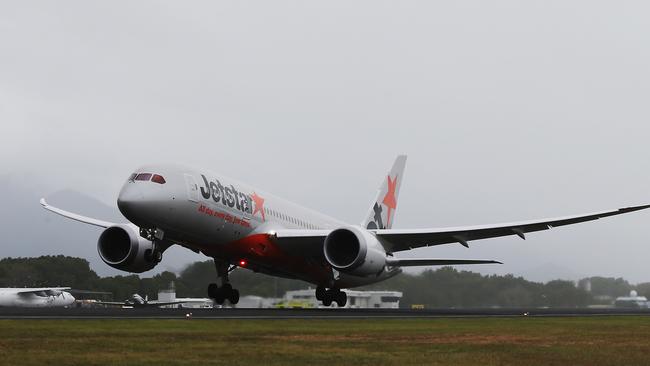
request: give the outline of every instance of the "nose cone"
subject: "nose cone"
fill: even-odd
[[[168,222],[170,213],[173,209],[173,196],[167,184],[163,185],[152,181],[136,181],[134,182],[127,182],[122,188],[117,200],[117,204],[120,211],[130,222],[140,227],[150,228],[163,226]]]
[[[120,211],[126,218],[133,222],[136,221],[140,210],[141,210],[144,202],[144,197],[141,189],[137,184],[131,183],[125,184],[120,192],[117,200],[117,204]]]

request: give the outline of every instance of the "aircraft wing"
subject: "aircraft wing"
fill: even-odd
[[[486,264],[504,264],[498,261],[492,260],[468,260],[460,259],[462,260],[452,259],[439,259],[417,258],[388,258],[385,263],[389,266],[399,267],[410,266],[440,266],[463,265]]]
[[[55,207],[48,204],[43,197],[40,202],[44,209],[48,210],[62,216],[78,221],[92,225],[101,227],[106,228],[113,226],[117,224],[84,216],[63,210]]]
[[[5,291],[9,290],[12,292],[21,295],[41,293],[45,293],[48,295],[55,295],[61,291],[70,290],[70,287],[44,287],[42,288],[6,288],[1,290]]]
[[[535,220],[520,222],[477,226],[435,229],[420,229],[410,230],[398,229],[376,230],[375,235],[382,241],[385,248],[388,252],[397,252],[421,247],[455,243],[459,243],[467,247],[469,241],[506,236],[516,235],[525,240],[525,233],[547,230],[556,227],[575,224],[646,209],[650,207],[650,205],[643,205],[593,213],[555,218]]]
[[[391,253],[423,247],[454,243],[459,243],[467,247],[469,241],[514,235],[518,236],[525,240],[525,233],[547,230],[552,228],[585,222],[646,209],[650,208],[650,205],[642,205],[586,214],[528,221],[476,226],[428,229],[386,229],[370,230],[380,241],[387,252]],[[279,245],[284,251],[303,255],[322,256],[322,249],[324,238],[332,231],[328,230],[287,230],[277,230],[273,235]],[[432,265],[430,264],[414,264],[405,260],[400,265]],[[476,263],[463,263],[467,264],[478,264]]]

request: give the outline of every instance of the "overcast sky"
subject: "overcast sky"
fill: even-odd
[[[0,179],[16,187],[41,190],[44,196],[65,188],[82,192],[113,206],[121,184],[139,164],[166,162],[189,164],[222,173],[355,224],[363,218],[379,184],[397,153],[410,155],[394,227],[402,228],[471,225],[575,214],[650,202],[650,26],[648,1],[371,1],[150,1],[60,2],[0,1]],[[530,235],[525,243],[516,237],[474,242],[469,250],[458,245],[416,250],[425,256],[503,260],[504,266],[481,267],[482,272],[530,273],[590,275],[622,276],[634,282],[650,281],[650,213],[642,212]],[[6,215],[2,232],[16,226],[39,231],[27,220],[10,219],[13,208],[2,205]],[[38,208],[37,203],[5,198],[1,201]],[[14,246],[6,255],[22,255]]]

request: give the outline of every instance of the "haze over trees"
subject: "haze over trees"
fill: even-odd
[[[556,280],[545,283],[531,282],[521,277],[493,275],[486,276],[468,271],[462,271],[449,267],[426,270],[417,275],[402,274],[383,282],[361,288],[368,290],[394,290],[403,292],[401,306],[408,307],[412,304],[422,304],[429,308],[508,307],[582,307],[593,304],[611,303],[610,299],[628,294],[630,290],[636,289],[639,295],[650,297],[650,283],[642,283],[635,286],[620,278],[591,277],[580,280],[577,285],[571,281]],[[216,279],[215,268],[211,260],[192,263],[178,274],[166,271],[152,277],[142,278],[137,275],[99,277],[84,259],[64,256],[43,256],[36,258],[6,258],[0,260],[0,287],[26,287],[65,286],[73,289],[112,292],[114,300],[122,300],[135,293],[155,298],[159,290],[166,289],[174,282],[178,297],[205,297],[208,284]],[[280,297],[288,290],[304,289],[313,286],[305,282],[273,277],[246,270],[238,269],[231,273],[231,280],[243,295],[255,295],[267,297]]]

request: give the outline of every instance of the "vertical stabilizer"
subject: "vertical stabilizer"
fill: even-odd
[[[368,214],[362,224],[362,226],[368,229],[389,229],[392,227],[400,189],[403,178],[407,156],[405,155],[399,155],[396,159],[389,173],[384,178],[377,195],[369,210]]]

